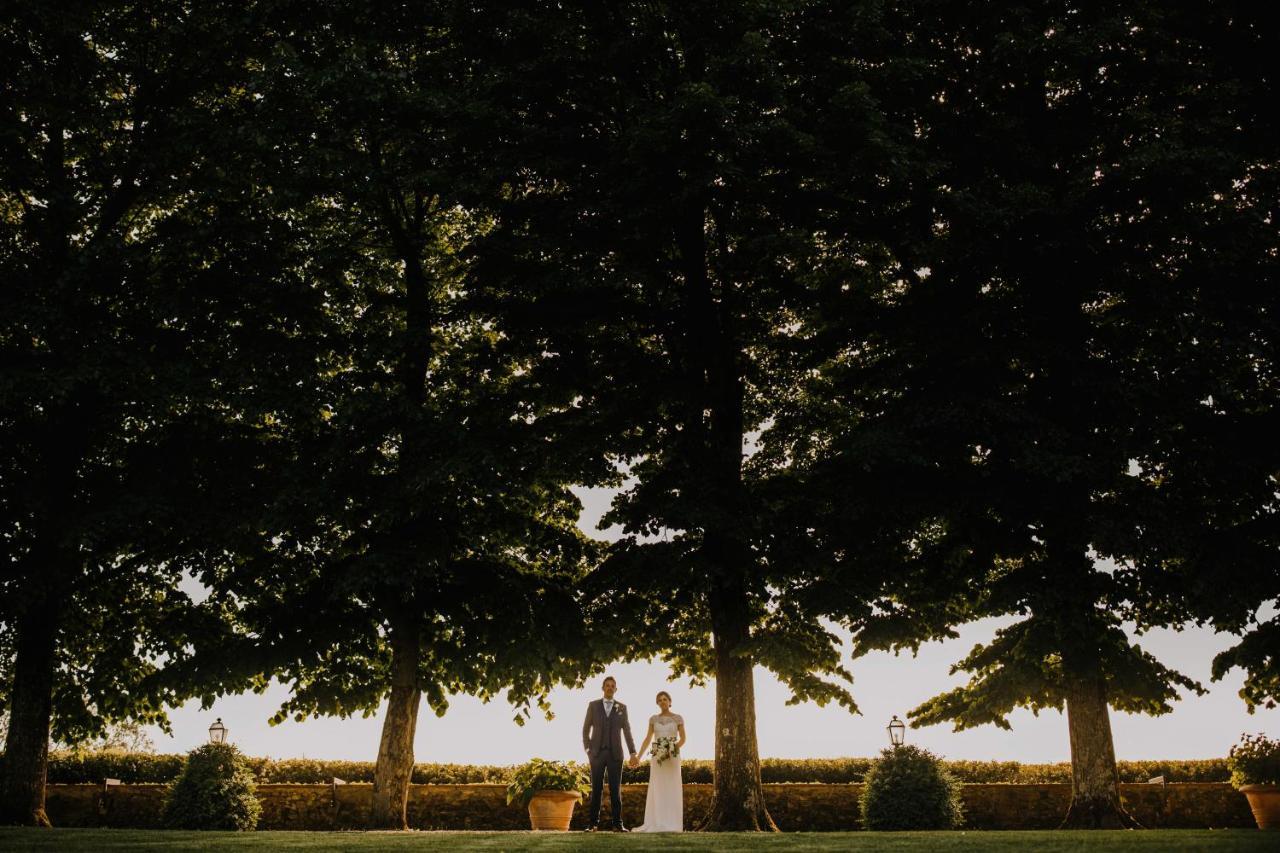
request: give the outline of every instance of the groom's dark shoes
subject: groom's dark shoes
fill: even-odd
[[[613,825],[613,831],[618,832],[630,832],[631,830],[622,824],[618,823]]]

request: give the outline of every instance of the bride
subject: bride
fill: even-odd
[[[673,700],[665,690],[655,696],[660,713],[650,717],[648,730],[639,751],[642,756],[653,744],[647,793],[644,824],[634,831],[640,832],[683,832],[683,791],[679,750],[687,742],[683,718],[669,711]]]

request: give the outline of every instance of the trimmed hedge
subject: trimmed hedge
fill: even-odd
[[[261,759],[261,764],[257,769],[260,783],[304,783],[329,782],[335,777],[348,782],[373,782],[375,762],[329,761],[309,759]],[[512,768],[504,766],[421,763],[415,765],[411,780],[411,784],[448,784],[507,783]]]
[[[49,755],[48,784],[97,784],[108,778],[117,778],[124,784],[169,783],[179,778],[186,756],[179,754],[154,754],[55,752]],[[285,783],[313,784],[328,783],[335,777],[347,782],[372,782],[375,764],[371,762],[285,759],[245,756],[258,784]],[[500,766],[425,763],[415,765],[412,784],[447,784],[506,783],[510,768]]]
[[[50,755],[48,781],[52,784],[100,783],[109,776],[125,783],[169,783],[181,773],[184,755],[152,754],[55,752]],[[246,757],[258,783],[327,783],[336,777],[348,782],[373,782],[374,762]],[[865,758],[802,759],[767,759],[762,759],[762,781],[766,783],[847,783],[863,781],[873,759]],[[946,769],[963,783],[1070,783],[1069,763],[1041,764],[987,761],[945,761]],[[1168,782],[1227,782],[1231,776],[1224,759],[1168,761],[1122,761],[1118,764],[1121,782],[1145,782],[1161,775]],[[506,783],[512,768],[506,766],[425,763],[414,766],[413,784],[447,784]],[[685,783],[711,783],[713,766],[711,761],[691,760],[681,762]],[[648,764],[624,771],[624,782],[639,783],[648,781]]]
[[[47,780],[48,784],[101,784],[105,778],[116,778],[127,784],[154,783],[160,784],[174,782],[180,775],[187,757],[182,754],[159,754],[104,752],[68,752],[56,751],[49,754]]]
[[[1155,777],[1163,776],[1166,782],[1228,782],[1230,774],[1225,758],[1196,760],[1163,760],[1121,761],[1117,762],[1120,783],[1144,783]],[[1019,766],[1015,778],[988,780],[995,782],[1035,783],[1069,783],[1071,779],[1071,767],[1069,763],[1050,764],[1024,764]],[[969,777],[955,766],[972,762],[947,762],[948,768],[964,782],[981,782],[986,780]]]

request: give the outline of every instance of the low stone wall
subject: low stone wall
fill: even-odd
[[[1122,797],[1132,814],[1147,828],[1252,828],[1255,824],[1245,797],[1225,783],[1177,783],[1165,785],[1121,784]],[[331,830],[364,828],[371,806],[372,792],[370,784],[331,785],[271,784],[257,787],[263,808],[260,830]],[[416,785],[409,788],[408,823],[418,829],[483,830],[527,830],[527,812],[506,804],[502,785],[477,784],[473,785]],[[50,785],[47,811],[55,826],[159,827],[164,785]],[[1056,827],[1065,814],[1070,800],[1070,785],[969,784],[963,787],[967,829],[1048,829]],[[777,825],[783,830],[828,831],[860,829],[858,802],[861,784],[765,784],[766,801]],[[684,785],[686,826],[705,812],[711,800],[711,785]],[[629,825],[642,822],[646,785],[628,785],[623,787],[623,813]],[[575,809],[573,828],[585,827],[586,803]],[[607,795],[602,814],[602,825],[610,822]]]
[[[1170,784],[1120,784],[1121,797],[1130,813],[1146,828],[1255,828],[1255,824],[1245,796],[1226,783],[1174,783]],[[977,829],[1049,829],[1057,827],[1067,812],[1071,797],[1069,784],[1012,785],[998,784],[967,784],[963,789],[967,826]]]

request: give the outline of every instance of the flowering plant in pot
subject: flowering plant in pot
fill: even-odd
[[[533,830],[567,831],[571,822],[574,805],[590,792],[590,779],[586,768],[574,762],[564,762],[535,758],[514,769],[507,787],[507,804],[518,802],[528,808]]]
[[[1230,749],[1227,762],[1231,775],[1231,783],[1246,795],[1259,829],[1280,829],[1280,741],[1269,739],[1264,734],[1252,735],[1244,734],[1238,743]]]

